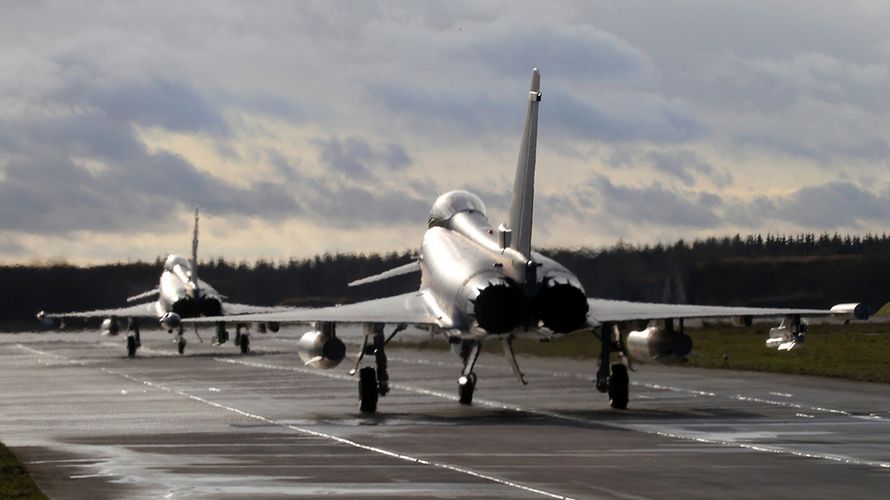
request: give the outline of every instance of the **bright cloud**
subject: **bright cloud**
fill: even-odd
[[[0,72],[0,259],[9,262],[61,258],[77,262],[137,258],[147,259],[188,246],[190,207],[199,204],[207,215],[205,254],[239,259],[300,257],[327,251],[388,251],[417,246],[435,194],[457,187],[483,194],[493,219],[502,218],[512,179],[530,68],[540,66],[543,76],[535,239],[538,246],[604,245],[619,239],[639,242],[743,232],[843,231],[882,232],[890,222],[890,104],[890,48],[884,24],[890,8],[868,3],[779,2],[754,7],[745,2],[617,5],[611,2],[451,2],[447,5],[410,2],[97,2],[89,9],[63,2],[14,2],[0,6],[0,39],[5,51]]]

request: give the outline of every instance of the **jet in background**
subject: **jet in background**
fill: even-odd
[[[492,227],[482,200],[468,191],[453,191],[442,195],[434,202],[417,261],[350,284],[359,285],[417,271],[421,272],[420,289],[416,292],[341,306],[246,315],[235,318],[216,317],[184,320],[191,323],[230,321],[271,324],[290,323],[313,323],[315,330],[305,333],[297,345],[305,364],[328,370],[335,367],[345,358],[346,346],[336,334],[337,323],[363,324],[363,344],[352,373],[359,373],[360,410],[374,413],[379,398],[389,391],[385,345],[400,331],[410,325],[447,335],[454,351],[464,363],[457,383],[461,404],[471,404],[477,380],[474,370],[483,342],[499,341],[517,379],[526,384],[512,348],[513,339],[520,335],[546,340],[558,335],[583,332],[595,332],[602,349],[595,384],[599,392],[608,392],[611,407],[626,408],[629,401],[629,354],[649,361],[668,362],[682,359],[692,351],[692,340],[683,332],[685,318],[728,318],[749,323],[753,317],[781,317],[781,325],[772,329],[768,345],[787,351],[801,345],[807,326],[802,316],[868,317],[868,308],[862,304],[841,304],[829,310],[813,309],[730,307],[644,303],[588,298],[578,278],[565,267],[532,249],[532,226],[538,111],[541,99],[539,71],[533,70],[517,169],[515,175],[508,224]],[[649,322],[645,329],[622,335],[620,325]],[[373,355],[375,366],[360,367],[365,354]],[[396,325],[393,331],[386,337],[384,324]]]
[[[199,238],[199,211],[196,207],[195,213],[191,261],[179,255],[171,254],[166,258],[158,287],[126,299],[128,303],[139,302],[127,307],[63,313],[53,313],[39,312],[36,317],[47,325],[60,324],[67,319],[86,319],[103,318],[100,328],[103,335],[118,336],[122,326],[127,326],[127,352],[129,357],[134,357],[141,344],[140,333],[140,320],[156,321],[170,333],[177,332],[175,340],[179,354],[184,353],[187,344],[181,319],[205,316],[218,316],[275,311],[290,308],[278,307],[265,307],[223,302],[226,298],[198,277],[197,254]],[[242,332],[240,323],[236,328],[235,342],[243,353],[249,352],[250,339],[248,331]],[[216,333],[216,345],[224,343],[228,340],[228,334],[223,324],[219,324]],[[154,301],[138,302],[155,297]],[[260,330],[265,332],[265,325],[261,325]],[[277,331],[277,325],[272,325],[273,331]]]

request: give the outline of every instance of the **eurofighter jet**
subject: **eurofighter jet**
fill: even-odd
[[[183,355],[187,344],[181,319],[205,316],[216,316],[277,311],[291,308],[279,307],[264,307],[224,302],[225,298],[211,286],[198,278],[197,254],[199,238],[199,211],[196,207],[195,213],[191,260],[179,255],[171,254],[166,258],[158,287],[125,299],[129,303],[136,303],[127,307],[63,313],[38,312],[37,318],[47,325],[60,324],[67,319],[86,319],[103,318],[100,327],[102,335],[117,336],[125,325],[127,329],[126,343],[128,356],[133,358],[141,345],[140,332],[140,320],[156,321],[171,334],[176,331],[174,339],[179,353]],[[238,323],[234,342],[244,354],[249,352],[250,339],[248,331],[241,332],[242,325]],[[216,345],[223,344],[228,340],[228,333],[221,323],[216,332]],[[265,331],[265,325],[260,325],[260,331]],[[273,332],[277,330],[277,325],[272,325]],[[139,302],[155,297],[153,301]]]
[[[521,383],[527,383],[512,349],[512,341],[519,335],[543,339],[579,332],[594,332],[602,346],[595,382],[597,390],[608,394],[611,407],[622,409],[628,407],[630,354],[645,360],[665,363],[683,358],[691,352],[692,340],[683,332],[685,318],[729,318],[748,323],[755,317],[782,317],[781,325],[772,329],[767,345],[788,351],[801,345],[807,328],[802,316],[831,316],[865,319],[870,313],[864,304],[839,304],[830,310],[812,309],[731,307],[645,303],[588,298],[578,277],[557,262],[531,249],[538,110],[541,100],[539,71],[534,69],[527,98],[527,110],[507,223],[494,227],[489,220],[482,200],[468,191],[452,191],[441,195],[433,204],[417,261],[350,284],[358,285],[420,271],[419,291],[341,306],[239,316],[236,321],[271,324],[310,323],[316,327],[301,337],[297,347],[305,364],[324,369],[334,368],[345,358],[346,346],[336,334],[336,324],[363,324],[363,343],[351,374],[358,373],[360,408],[362,412],[376,412],[378,398],[390,391],[385,346],[400,331],[411,325],[446,335],[464,365],[458,377],[459,403],[471,405],[477,380],[474,368],[484,342],[500,342],[510,366]],[[619,327],[632,322],[649,322],[645,329],[622,334]],[[208,323],[233,320],[229,318],[201,318],[187,322]],[[365,354],[373,355],[374,366],[361,367]],[[386,336],[384,325],[394,325],[393,331]]]

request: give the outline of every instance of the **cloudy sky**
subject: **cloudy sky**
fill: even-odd
[[[538,247],[610,245],[617,241],[650,242],[749,232],[884,232],[890,225],[890,4],[883,2],[618,1],[550,2],[280,2],[65,2],[15,1],[0,3],[0,263],[65,260],[80,263],[143,259],[189,250],[191,207],[203,208],[201,256],[276,260],[332,252],[405,250],[419,245],[429,208],[437,195],[455,188],[471,189],[485,199],[494,224],[503,219],[514,172],[531,67],[541,68],[542,82],[534,242]]]

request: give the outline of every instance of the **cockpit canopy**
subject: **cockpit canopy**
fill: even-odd
[[[164,265],[164,270],[172,272],[176,272],[176,267],[178,266],[184,271],[191,271],[191,265],[187,259],[179,255],[171,254],[166,258]]]
[[[484,203],[475,195],[467,191],[459,190],[455,190],[442,195],[435,201],[430,212],[428,222],[429,227],[440,225],[450,219],[456,214],[462,212],[477,212],[487,217],[486,209]]]

